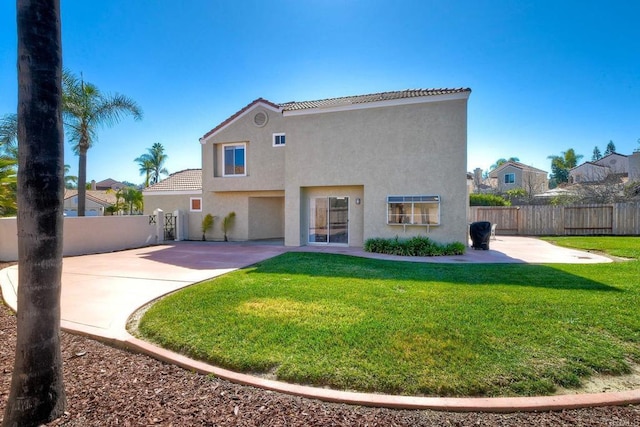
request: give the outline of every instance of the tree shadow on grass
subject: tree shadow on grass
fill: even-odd
[[[517,286],[567,290],[586,290],[612,292],[623,292],[619,288],[565,271],[561,266],[530,264],[441,264],[378,260],[344,255],[320,253],[287,253],[254,265],[250,274],[264,273],[306,275],[314,277],[332,277],[399,281],[403,280],[446,283],[473,286]]]

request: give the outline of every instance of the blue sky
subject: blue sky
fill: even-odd
[[[609,140],[613,140],[619,153],[628,154],[640,147],[640,3],[635,1],[459,0],[444,1],[374,0],[111,0],[105,1],[61,0],[64,66],[109,93],[120,92],[136,100],[144,110],[143,122],[128,119],[99,133],[99,141],[88,153],[88,180],[111,178],[139,183],[143,181],[134,159],[157,141],[163,144],[169,157],[166,165],[170,172],[201,166],[199,137],[259,96],[277,103],[417,88],[470,87],[468,134],[468,171],[478,167],[487,168],[499,158],[517,156],[522,162],[549,171],[549,156],[573,148],[588,161],[596,144],[603,151]],[[17,103],[15,1],[0,1],[0,114],[15,112]],[[76,175],[78,160],[67,143],[65,161]]]

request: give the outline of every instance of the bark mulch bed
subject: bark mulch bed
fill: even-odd
[[[196,374],[142,355],[114,348],[93,340],[62,332],[62,346],[68,407],[65,416],[52,422],[48,426],[309,426],[634,426],[640,425],[640,406],[594,408],[555,412],[499,414],[442,412],[423,410],[390,410],[328,403],[281,394],[231,383],[212,377]],[[0,422],[8,399],[15,347],[16,319],[11,311],[0,302]]]

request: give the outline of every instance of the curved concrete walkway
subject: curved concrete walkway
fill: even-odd
[[[556,247],[538,239],[498,236],[497,240],[492,240],[488,251],[469,250],[462,256],[423,258],[387,256],[367,253],[357,248],[333,247],[317,247],[285,248],[280,244],[271,242],[247,243],[178,242],[174,244],[149,247],[118,252],[65,258],[63,265],[62,290],[62,328],[67,331],[85,335],[148,354],[158,359],[195,371],[214,375],[238,383],[311,398],[369,406],[456,411],[490,411],[494,412],[541,411],[581,407],[632,404],[640,404],[640,390],[576,395],[506,398],[453,398],[401,396],[348,392],[290,384],[225,370],[161,348],[131,336],[126,329],[129,317],[141,307],[161,296],[197,282],[254,264],[287,251],[318,251],[376,258],[422,262],[477,263],[590,263],[611,262],[611,259],[595,254]],[[16,294],[18,279],[17,265],[0,271],[0,284],[5,301],[13,310],[17,308]]]

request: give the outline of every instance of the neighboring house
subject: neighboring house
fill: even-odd
[[[162,209],[165,214],[169,213],[173,214],[177,211],[182,211],[185,224],[179,224],[186,236],[192,239],[197,239],[201,238],[202,206],[202,169],[186,169],[172,174],[163,180],[151,186],[146,188],[142,191],[144,200],[144,214],[149,215],[153,214],[156,209]]]
[[[118,190],[127,186],[123,183],[109,178],[98,182],[92,181],[91,184],[91,190]]]
[[[110,192],[97,190],[86,190],[85,216],[104,216],[107,208],[116,204],[116,197],[114,192]],[[77,212],[78,198],[76,189],[65,189],[64,200],[64,215],[70,217],[77,216]]]
[[[276,104],[261,98],[254,101],[205,134],[200,141],[202,145],[202,213],[215,215],[214,238],[221,239],[220,220],[231,212],[236,212],[235,222],[229,234],[230,240],[246,240],[284,238],[285,245],[329,244],[361,246],[367,238],[426,235],[440,242],[467,241],[467,210],[468,206],[466,170],[467,130],[467,102],[471,89],[408,90],[311,101]]]
[[[629,156],[624,155],[617,153],[612,153],[596,161],[587,161],[573,168],[569,172],[569,182],[574,183],[595,183],[604,181],[609,177],[617,177],[622,180],[629,179]]]
[[[532,195],[544,192],[548,189],[548,172],[514,161],[509,161],[502,164],[494,170],[490,172],[489,177],[492,187],[501,193],[514,189],[524,189],[528,194]]]

